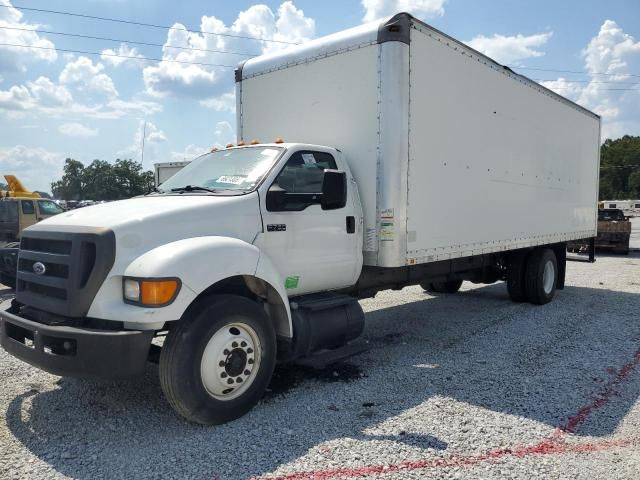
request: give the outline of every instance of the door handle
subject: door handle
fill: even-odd
[[[346,219],[346,230],[348,234],[352,234],[355,233],[355,217],[353,216],[347,216]]]

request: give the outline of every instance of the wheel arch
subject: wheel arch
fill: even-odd
[[[291,338],[293,334],[288,299],[282,297],[277,288],[265,279],[255,275],[236,275],[219,280],[208,287],[197,296],[184,313],[190,314],[209,297],[222,294],[229,294],[241,296],[264,304],[266,312],[272,323],[276,333],[280,337]]]

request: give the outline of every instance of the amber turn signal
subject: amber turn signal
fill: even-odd
[[[160,307],[168,305],[173,302],[179,292],[181,283],[179,279],[175,278],[147,279],[128,278],[124,278],[123,291],[125,302],[148,307]]]

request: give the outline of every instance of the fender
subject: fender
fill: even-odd
[[[182,283],[179,294],[171,305],[159,308],[147,308],[126,304],[122,300],[122,276],[118,275],[109,278],[102,286],[91,307],[88,316],[123,321],[131,328],[160,328],[164,322],[177,320],[200,293],[219,281],[235,276],[255,277],[265,282],[280,296],[279,300],[284,304],[289,331],[287,336],[291,336],[290,329],[291,323],[289,306],[283,282],[270,261],[263,255],[257,247],[239,239],[219,236],[207,236],[180,240],[157,247],[143,254],[131,262],[124,272],[124,276],[156,278],[161,277],[178,277]]]

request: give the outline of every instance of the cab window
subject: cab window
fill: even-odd
[[[64,210],[54,202],[50,200],[38,200],[38,207],[41,214],[46,215],[55,215],[63,212]]]
[[[320,204],[325,170],[337,170],[336,163],[332,155],[324,152],[308,151],[301,151],[293,154],[282,169],[271,186],[267,196],[266,206],[268,211],[301,211],[314,204]]]
[[[26,215],[34,214],[35,213],[35,209],[33,201],[29,200],[22,200],[21,203],[22,213]]]
[[[336,164],[332,155],[324,152],[318,152],[305,151],[301,152],[297,152],[291,156],[275,181],[277,185],[288,193],[321,193],[324,173],[324,169],[337,169]]]

